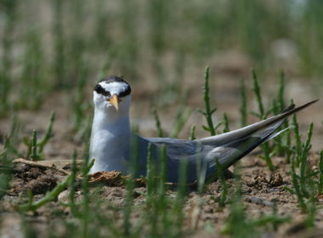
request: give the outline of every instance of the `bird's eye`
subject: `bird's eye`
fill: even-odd
[[[94,89],[98,94],[103,94],[104,90],[101,85],[97,84]]]
[[[108,97],[112,96],[111,95],[109,91],[105,91],[104,89],[103,95]]]
[[[110,92],[105,90],[101,85],[97,84],[94,89],[97,93],[105,96],[111,96]]]

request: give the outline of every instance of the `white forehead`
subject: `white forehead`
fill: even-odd
[[[105,90],[110,92],[111,95],[116,94],[118,94],[125,91],[129,87],[128,84],[127,84],[123,82],[110,82],[108,83],[104,81],[99,83]]]

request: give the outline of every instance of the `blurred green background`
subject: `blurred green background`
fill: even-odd
[[[298,105],[320,97],[323,85],[323,0],[108,0],[0,0],[0,146],[6,150],[0,154],[4,158],[26,158],[37,141],[50,141],[39,158],[44,159],[58,159],[87,158],[92,119],[91,93],[96,81],[109,75],[123,76],[133,87],[132,126],[145,136],[155,136],[162,131],[164,136],[188,138],[208,136],[209,132],[202,129],[205,119],[195,108],[203,108],[203,75],[206,65],[210,67],[210,106],[218,109],[212,116],[221,131],[227,131],[264,118],[263,114],[278,113],[293,100]],[[323,133],[321,109],[323,105],[322,100],[298,115],[302,134],[311,122],[315,124],[312,142],[308,146],[314,151],[322,150]],[[115,223],[110,223],[111,215],[106,219],[101,209],[95,208],[88,217],[86,208],[81,219],[91,224],[89,231],[99,232],[103,226],[114,229]],[[285,140],[278,138],[273,147],[263,146],[264,158],[270,160],[274,146],[278,148],[277,154],[288,153],[296,147],[291,146],[291,134],[286,134],[286,144],[279,143]],[[166,217],[167,211],[157,215],[164,207],[158,208],[157,213],[150,213],[150,209],[144,209],[152,228],[159,217]],[[70,226],[64,215],[63,220],[69,234],[79,235],[79,224]],[[165,230],[180,224],[163,218]],[[247,221],[242,213],[237,222],[245,226]],[[258,82],[256,88],[251,72],[253,68]],[[316,207],[308,213],[314,221]],[[122,211],[126,214],[131,207],[126,204]],[[2,182],[6,187],[11,171]],[[156,204],[166,197],[162,192]],[[264,113],[255,114],[260,111],[263,102]],[[138,225],[138,234],[142,232],[142,226]],[[161,122],[160,128],[156,128],[156,121]],[[84,208],[88,202],[84,195]],[[295,150],[298,155],[308,155]],[[84,184],[84,194],[88,191]],[[276,204],[272,212],[276,214]],[[60,210],[56,216],[63,214]],[[305,176],[311,181],[311,176]]]
[[[7,116],[10,112],[21,109],[38,109],[42,104],[44,95],[66,89],[72,97],[74,110],[81,110],[74,107],[87,98],[87,86],[104,76],[114,74],[123,76],[134,84],[155,85],[159,93],[177,92],[185,81],[190,82],[202,73],[206,64],[220,72],[227,72],[239,79],[250,76],[250,69],[254,68],[264,75],[276,75],[279,70],[284,70],[296,77],[317,82],[322,81],[323,67],[323,1],[319,0],[267,0],[230,0],[180,0],[176,1],[164,0],[94,0],[90,1],[80,0],[27,0],[0,0],[0,37],[1,41],[0,54],[0,116]]]

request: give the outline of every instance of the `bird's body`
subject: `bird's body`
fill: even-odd
[[[186,140],[170,138],[146,138],[132,134],[130,126],[129,115],[129,110],[131,99],[131,90],[129,84],[120,78],[116,77],[110,77],[110,78],[100,81],[95,88],[94,93],[94,105],[95,105],[90,148],[90,155],[95,161],[90,173],[102,171],[119,171],[123,173],[128,173],[130,162],[134,160],[137,168],[137,175],[145,176],[149,144],[154,163],[159,167],[161,155],[160,148],[165,148],[166,153],[167,175],[168,182],[177,182],[179,178],[179,169],[183,160],[187,161],[188,171],[187,182],[190,183],[196,181],[198,176],[211,177],[215,174],[217,166],[221,165],[222,169],[226,169],[263,142],[279,134],[282,131],[277,131],[278,127],[283,123],[288,116],[306,107],[314,102],[314,101],[297,108],[291,107],[280,114],[237,130],[215,136],[194,140]]]

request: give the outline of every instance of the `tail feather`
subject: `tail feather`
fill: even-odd
[[[294,108],[294,106],[293,105],[284,110],[282,113],[277,115],[261,121],[239,129],[229,132],[214,136],[210,137],[203,138],[196,141],[204,145],[219,146],[226,144],[233,140],[245,137],[270,126],[278,122],[281,124],[284,120],[284,119],[293,114],[305,108],[318,101],[319,100],[314,100],[310,102],[298,107]]]
[[[210,151],[207,157],[215,162],[211,163],[211,167],[216,166],[215,160],[222,165],[223,168],[227,168],[230,166],[264,142],[273,138],[284,132],[286,129],[278,131],[277,130],[286,119],[286,118],[294,113],[299,111],[316,102],[316,100],[295,108],[291,106],[284,110],[281,114],[243,128],[232,132],[227,133],[217,136],[207,138],[200,140],[202,144],[209,145],[217,145],[214,149]]]
[[[274,125],[271,125],[271,127],[265,130],[259,131],[256,133],[233,141],[216,148],[210,152],[209,158],[213,158],[214,163],[210,165],[212,166],[216,165],[215,160],[225,169],[229,167],[246,155],[248,154],[258,146],[285,131],[285,129],[281,130],[282,131],[275,132],[282,122],[278,122]]]

